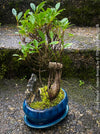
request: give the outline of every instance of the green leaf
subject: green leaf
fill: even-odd
[[[45,40],[45,36],[43,32],[40,30],[38,30],[39,35],[42,39],[44,41]]]
[[[23,30],[19,30],[19,33],[23,35],[27,34],[26,33],[24,29]]]
[[[13,8],[12,10],[12,14],[16,17],[17,16],[17,12],[16,9]]]
[[[30,9],[26,10],[26,12],[24,14],[24,18],[26,18],[26,17],[30,11]]]
[[[66,9],[62,9],[57,12],[60,13]]]
[[[36,53],[36,51],[29,51],[29,54]]]
[[[59,22],[64,23],[68,23],[68,18],[64,18]]]
[[[19,55],[17,54],[13,54],[13,56],[19,57]]]
[[[31,45],[33,42],[34,41],[27,43],[26,48],[27,46],[26,50],[27,48],[27,52],[34,49],[35,48]]]
[[[72,43],[68,43],[64,45],[64,48],[66,48],[72,45]]]
[[[73,35],[72,33],[68,33],[68,34],[71,38]]]
[[[46,1],[42,2],[36,7],[38,8],[35,10],[39,12],[44,6],[46,2]]]
[[[33,41],[34,46],[37,48],[38,46],[38,42],[35,38]]]
[[[19,43],[20,44],[21,44],[20,40]]]
[[[60,7],[60,2],[55,5],[55,7],[57,11]]]
[[[30,6],[33,10],[35,12],[36,7],[34,3],[30,3]]]
[[[59,43],[59,41],[54,41],[49,44],[51,45],[55,45]]]
[[[45,43],[45,40],[40,42],[39,43],[40,46],[42,44]]]
[[[24,58],[20,58],[17,60],[24,60]]]
[[[51,30],[49,33],[51,40],[53,40],[54,34]]]
[[[33,15],[33,12],[30,12],[27,14],[32,15]]]
[[[22,16],[23,12],[20,12],[18,15],[18,21]]]
[[[35,19],[33,15],[32,14],[29,18],[29,20],[33,25],[35,21]]]
[[[21,45],[22,48],[21,51],[23,54],[26,53],[27,46],[25,45]]]

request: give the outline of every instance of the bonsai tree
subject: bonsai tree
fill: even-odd
[[[21,55],[15,54],[13,55],[19,57],[19,60],[26,60],[31,69],[36,72],[38,71],[39,73],[39,79],[42,84],[41,76],[41,73],[45,71],[49,70],[49,74],[48,81],[47,90],[49,99],[52,100],[56,98],[60,90],[60,83],[62,71],[62,66],[63,68],[62,61],[62,55],[64,48],[72,44],[68,43],[69,44],[64,44],[64,35],[65,31],[70,25],[68,18],[63,18],[62,20],[58,20],[57,17],[64,9],[59,9],[60,7],[60,3],[57,3],[54,8],[49,8],[45,9],[44,7],[46,2],[45,0],[44,2],[42,2],[37,6],[33,3],[30,4],[31,10],[30,9],[26,10],[26,11],[24,14],[21,12],[17,14],[17,12],[13,7],[12,12],[14,16],[15,16],[17,21],[17,25],[19,29],[19,33],[21,37],[23,44],[22,46],[21,44],[21,50],[22,54]]]

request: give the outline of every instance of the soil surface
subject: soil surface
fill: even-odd
[[[68,50],[76,50],[76,49],[80,50],[83,49],[81,50],[87,49],[85,50],[89,49],[92,50],[96,50],[96,42],[97,30],[94,26],[94,28],[90,27],[72,27],[68,29],[67,29],[65,33],[64,40],[65,40],[65,44],[68,43],[72,43],[72,45],[68,47]],[[19,45],[19,42],[21,42],[21,38],[15,33],[18,32],[18,28],[17,30],[16,26],[12,26],[8,25],[10,26],[1,26],[0,29],[0,48],[5,48],[16,49],[20,49],[21,47],[21,45]],[[74,34],[73,35],[73,37],[68,37],[68,33]]]
[[[65,119],[56,125],[49,128],[43,129],[33,129],[26,126],[24,122],[24,113],[22,107],[24,99],[24,93],[26,89],[27,81],[28,80],[22,79],[13,79],[9,80],[5,79],[6,80],[0,80],[0,134],[99,134],[100,132],[100,113],[99,108],[97,111],[96,108],[97,106],[95,102],[96,102],[96,89],[95,84],[90,83],[85,81],[83,85],[80,85],[79,79],[73,78],[71,79],[62,80],[62,87],[67,91],[69,100],[69,112]]]

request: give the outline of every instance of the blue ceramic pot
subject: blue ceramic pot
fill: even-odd
[[[54,121],[60,118],[64,113],[66,109],[66,105],[68,104],[68,99],[66,91],[63,89],[62,89],[64,92],[65,96],[63,100],[57,105],[48,109],[42,110],[37,110],[29,107],[26,101],[27,100],[24,100],[23,105],[23,109],[26,116],[28,120],[32,123],[37,124],[42,124],[40,125],[45,124],[46,124]]]

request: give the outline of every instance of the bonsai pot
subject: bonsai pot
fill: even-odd
[[[43,128],[51,126],[58,123],[59,122],[66,117],[67,114],[69,109],[68,104],[68,99],[66,91],[63,89],[62,89],[65,95],[64,99],[63,100],[62,99],[60,103],[53,107],[51,107],[47,109],[41,110],[37,110],[30,107],[28,105],[26,101],[27,100],[24,100],[23,105],[23,109],[25,114],[24,119],[25,123],[30,127],[35,128]]]

